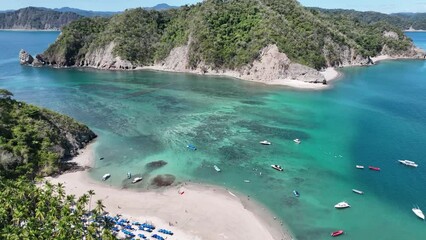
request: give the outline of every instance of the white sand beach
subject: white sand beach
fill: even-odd
[[[64,183],[67,194],[73,194],[80,196],[90,190],[94,190],[96,195],[92,199],[93,204],[97,199],[102,199],[107,210],[111,215],[120,214],[134,221],[145,222],[151,222],[159,228],[165,228],[175,233],[171,236],[166,239],[184,239],[189,240],[194,239],[237,239],[288,240],[292,239],[291,235],[285,231],[280,221],[261,205],[245,197],[223,188],[192,183],[186,183],[160,190],[150,191],[138,191],[116,188],[90,178],[87,171],[80,171],[63,174],[54,178],[45,178],[53,183]],[[72,160],[83,166],[93,166],[93,144],[87,147],[83,152]]]
[[[168,69],[157,65],[155,66],[151,66],[139,67],[134,70],[147,70],[167,72],[174,72],[194,74],[198,75],[221,76],[228,77],[246,81],[249,81],[269,85],[278,85],[285,86],[298,89],[313,90],[322,90],[326,89],[330,87],[330,85],[324,85],[321,83],[311,83],[293,79],[277,79],[269,82],[252,80],[248,80],[240,77],[241,74],[235,71],[229,71],[229,70],[217,73],[215,72],[200,73],[199,71],[193,70],[182,70]],[[325,78],[327,82],[339,79],[341,75],[334,67],[330,67],[320,72]]]

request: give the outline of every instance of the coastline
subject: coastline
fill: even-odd
[[[426,30],[418,29],[420,30],[412,29],[406,29],[408,30],[403,30],[403,32],[426,32]]]
[[[294,79],[285,78],[287,79],[277,79],[269,81],[257,80],[243,78],[240,72],[231,70],[211,71],[202,73],[200,69],[193,70],[184,68],[185,69],[179,69],[169,68],[158,64],[150,66],[139,66],[132,69],[123,69],[103,68],[92,66],[78,66],[60,67],[50,66],[53,68],[60,69],[65,68],[90,69],[108,71],[141,71],[146,70],[163,72],[180,73],[201,75],[226,77],[256,83],[288,87],[297,90],[324,90],[332,88],[334,81],[342,79],[343,73],[338,69],[341,68],[363,66],[372,66],[383,60],[425,60],[424,58],[414,57],[395,56],[383,55],[379,55],[370,59],[375,63],[373,64],[360,64],[342,65],[338,67],[328,67],[318,72],[327,80],[327,84],[308,82]]]
[[[234,78],[239,80],[252,82],[270,85],[284,86],[304,90],[322,90],[330,88],[330,85],[325,85],[321,83],[314,83],[306,82],[298,80],[290,79],[277,79],[269,82],[252,80],[245,79],[240,77],[240,72],[234,71],[226,70],[222,72],[212,72],[202,73],[196,70],[187,70],[189,69],[182,70],[170,69],[157,65],[152,66],[148,66],[138,67],[133,70],[150,70],[163,72],[184,73],[194,74],[199,75],[216,76],[220,76]],[[339,79],[342,75],[336,68],[330,67],[323,70],[325,71],[320,71],[320,74],[323,75],[327,82],[332,81]]]
[[[0,29],[0,31],[4,31],[19,32],[59,32],[62,30],[58,29]]]
[[[418,58],[402,57],[394,57],[387,55],[378,55],[380,56],[372,57],[371,58],[374,63],[375,64],[381,61],[390,60],[426,60],[422,58]]]
[[[133,220],[143,222],[147,221],[168,229],[175,233],[171,239],[250,239],[292,240],[289,232],[284,229],[281,222],[266,209],[258,203],[242,195],[231,192],[224,188],[215,186],[193,183],[186,183],[158,190],[140,191],[116,188],[90,178],[88,172],[94,163],[93,144],[92,142],[72,160],[87,170],[65,173],[56,177],[50,177],[44,178],[54,184],[63,182],[67,193],[79,196],[90,190],[94,190],[95,194],[92,200],[93,204],[97,199],[101,199],[110,214],[120,214]],[[178,194],[183,190],[184,194]]]

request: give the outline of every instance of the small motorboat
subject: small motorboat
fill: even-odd
[[[341,235],[345,232],[342,230],[337,230],[339,231],[332,232],[331,235],[332,237],[336,237]]]
[[[369,169],[372,170],[376,171],[380,171],[380,168],[378,167],[369,166]]]
[[[140,177],[137,177],[133,179],[132,182],[133,184],[138,182],[142,180],[144,178]]]
[[[104,175],[103,174],[102,181],[106,181],[109,177],[110,179],[111,174],[108,173]]]
[[[275,165],[271,165],[272,168],[279,171],[283,171],[283,168],[281,166],[277,165],[273,164]]]
[[[250,183],[250,180],[244,180],[245,183]]]
[[[131,175],[132,176],[130,172],[127,173],[127,178],[130,179],[131,179]]]
[[[356,165],[356,168],[359,169],[364,169],[364,166],[360,165]]]
[[[363,195],[364,194],[363,191],[361,191],[356,189],[352,189],[353,192],[358,194]]]
[[[415,162],[408,160],[398,160],[398,162],[407,166],[414,167],[418,167],[418,163],[417,165]]]
[[[214,165],[214,169],[218,172],[222,171],[221,170],[217,165]]]
[[[293,189],[293,193],[295,197],[299,197],[300,195],[298,191],[294,190]]]
[[[265,141],[260,141],[260,144],[265,145],[271,145],[271,142],[264,140]]]
[[[187,148],[193,151],[197,150],[196,146],[192,145],[193,144],[189,144],[188,143]]]
[[[417,206],[417,207],[412,208],[412,210],[416,216],[422,219],[423,220],[425,220],[425,217],[421,209]]]
[[[300,144],[301,142],[301,140],[296,138],[296,139],[293,140],[296,144]]]
[[[350,205],[346,202],[341,202],[337,204],[334,206],[334,207],[338,209],[342,209],[350,207]]]

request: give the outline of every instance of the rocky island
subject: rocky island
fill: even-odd
[[[371,57],[385,55],[395,58],[424,58],[424,52],[416,48],[410,39],[406,37],[400,28],[385,22],[365,23],[343,15],[334,16],[305,8],[294,0],[260,0],[226,1],[208,0],[194,5],[163,11],[149,11],[141,8],[129,10],[109,18],[84,18],[73,22],[65,27],[55,43],[34,59],[22,52],[21,63],[38,66],[45,65],[56,67],[88,67],[111,70],[124,70],[148,68],[168,71],[223,75],[270,84],[284,84],[291,81],[326,84],[326,78],[319,72],[329,67],[334,67],[372,64]]]

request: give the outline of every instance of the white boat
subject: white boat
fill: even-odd
[[[299,139],[294,139],[293,141],[298,144],[302,143],[301,142],[301,140]]]
[[[250,183],[250,180],[244,180],[245,183]]]
[[[214,169],[218,172],[222,171],[221,170],[217,165],[214,165]]]
[[[265,145],[271,145],[271,142],[264,140],[265,141],[260,141],[260,144]]]
[[[133,184],[138,182],[142,180],[144,178],[140,177],[137,177],[133,179],[132,182]]]
[[[360,165],[356,165],[356,168],[359,169],[364,169],[364,166]]]
[[[346,202],[341,202],[337,204],[334,206],[334,207],[338,209],[342,209],[350,207],[350,205]]]
[[[283,168],[281,166],[277,165],[273,164],[275,165],[271,165],[272,168],[279,171],[283,171]]]
[[[399,160],[397,161],[407,166],[416,167],[418,167],[418,163],[417,165],[415,162],[408,160]]]
[[[356,189],[352,189],[353,192],[358,194],[362,194],[360,195],[364,194],[363,191],[358,190]]]
[[[422,211],[419,207],[416,207],[412,208],[412,210],[416,216],[417,216],[423,220],[425,220],[425,217]]]
[[[102,181],[108,180],[106,179],[110,178],[111,174],[108,173],[104,175],[103,174]]]

